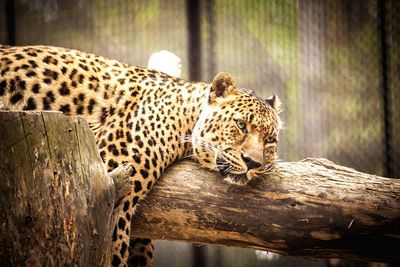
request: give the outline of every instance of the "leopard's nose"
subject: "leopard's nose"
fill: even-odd
[[[249,170],[251,169],[258,168],[263,164],[260,163],[255,161],[249,157],[243,156],[242,154],[242,158],[246,165]]]

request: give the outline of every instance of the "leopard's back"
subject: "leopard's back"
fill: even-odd
[[[109,60],[92,54],[64,48],[41,46],[14,47],[0,46],[0,109],[13,110],[49,110],[60,111],[70,116],[83,115],[91,122],[100,120],[114,100],[115,93],[123,89],[116,87],[116,81],[125,77],[125,65],[113,60]]]

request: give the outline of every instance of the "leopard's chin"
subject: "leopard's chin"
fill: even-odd
[[[250,181],[247,176],[246,173],[242,173],[244,174],[228,174],[224,180],[228,182],[229,183],[239,185],[245,185]]]

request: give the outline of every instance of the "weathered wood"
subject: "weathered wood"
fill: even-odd
[[[0,112],[0,262],[6,266],[97,266],[109,262],[113,219],[112,215],[115,197],[115,189],[112,180],[107,174],[96,149],[93,135],[86,122],[81,119],[76,123],[61,113],[33,112]]]
[[[265,177],[262,182],[243,187],[226,183],[218,174],[204,170],[195,163],[188,161],[184,161],[169,168],[139,208],[138,213],[134,219],[133,231],[132,235],[158,239],[181,240],[200,243],[214,243],[266,250],[284,254],[319,258],[333,257],[365,260],[388,261],[400,262],[400,180],[384,178],[359,172],[352,169],[340,166],[323,159],[308,159],[300,162],[278,163],[276,172]]]

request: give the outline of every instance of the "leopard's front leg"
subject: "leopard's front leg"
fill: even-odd
[[[133,267],[152,266],[154,246],[151,239],[141,238],[131,238],[130,242],[129,251],[128,265],[129,267]]]
[[[153,250],[154,248],[149,239],[133,238],[131,240],[130,234],[131,220],[138,204],[138,200],[142,199],[144,195],[142,190],[139,194],[133,193],[128,197],[126,197],[120,205],[122,205],[121,211],[118,215],[117,220],[112,236],[112,253],[111,264],[113,267],[120,266],[139,266],[148,267],[152,266]]]
[[[151,188],[153,183],[145,181],[142,174],[138,176],[134,166],[126,163],[121,165],[109,174],[112,177],[115,183],[117,194],[117,201],[114,209],[116,218],[116,224],[115,224],[112,236],[112,251],[111,266],[152,266],[153,251],[154,247],[152,244],[150,239],[134,238],[130,239],[130,234],[131,220],[139,202]],[[145,177],[150,181],[157,177]],[[147,184],[146,187],[142,185]]]

